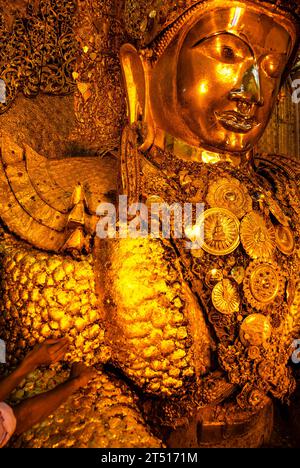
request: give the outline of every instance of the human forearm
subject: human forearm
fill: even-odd
[[[59,361],[63,358],[68,346],[68,341],[65,337],[64,339],[58,339],[54,340],[50,339],[37,346],[28,354],[20,365],[12,374],[0,381],[0,401],[5,400],[9,395],[20,383],[27,375],[42,365],[49,365]]]
[[[77,379],[71,379],[48,392],[24,401],[13,409],[17,420],[16,434],[20,434],[30,429],[31,427],[45,419],[51,414],[73,394],[82,386]]]

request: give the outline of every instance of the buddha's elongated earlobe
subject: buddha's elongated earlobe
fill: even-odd
[[[128,111],[129,123],[132,125],[136,123],[142,124],[142,132],[143,142],[140,148],[143,151],[147,150],[152,144],[154,140],[154,128],[150,103],[150,97],[149,93],[151,72],[151,67],[147,60],[144,60],[133,46],[129,44],[124,44],[121,49],[120,54],[124,83],[125,83]]]

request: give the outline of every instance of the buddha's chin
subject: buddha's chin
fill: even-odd
[[[226,153],[239,154],[248,152],[252,150],[256,143],[252,139],[246,138],[237,138],[237,134],[231,134],[226,137],[226,139],[220,139],[220,141],[214,141],[207,143],[202,144],[202,147],[208,151]]]

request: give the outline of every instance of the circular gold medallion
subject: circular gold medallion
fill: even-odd
[[[279,225],[278,224],[275,228],[275,236],[276,244],[278,248],[282,253],[286,255],[290,255],[294,252],[295,246],[295,241],[294,236],[290,228],[285,226]]]
[[[247,254],[253,259],[262,258],[269,258],[273,256],[276,247],[275,238],[275,231],[273,225],[257,212],[253,211],[246,215],[241,222],[241,238],[242,244]]]
[[[284,278],[278,265],[274,263],[269,263],[261,261],[253,261],[246,270],[246,274],[243,285],[245,297],[250,305],[259,310],[266,308],[269,304],[273,303],[276,298],[281,299],[283,298],[284,290]]]
[[[230,177],[226,178],[219,178],[214,182],[210,184],[206,200],[211,207],[218,207],[227,209],[233,213],[239,218],[241,218],[248,212],[252,210],[252,200],[247,190],[237,179]]]
[[[234,313],[239,311],[240,303],[240,298],[238,290],[236,284],[228,279],[224,279],[217,284],[214,288],[212,294],[212,301],[215,308],[221,313],[225,315],[230,315]]]
[[[220,256],[230,254],[238,247],[240,242],[239,231],[240,223],[236,216],[227,209],[217,208],[213,208],[205,211],[200,221],[200,228],[203,232],[204,239],[201,243],[201,248],[210,254]]]
[[[240,330],[239,336],[242,343],[246,346],[259,346],[267,342],[271,336],[272,332],[272,327],[267,317],[261,314],[251,314],[245,319],[241,325]]]

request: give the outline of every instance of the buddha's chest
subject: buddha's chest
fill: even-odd
[[[228,373],[231,382],[243,386],[250,383],[264,393],[272,388],[277,396],[287,393],[291,385],[286,365],[290,359],[293,339],[298,337],[300,321],[299,240],[300,229],[299,218],[299,199],[295,182],[281,176],[280,171],[267,178],[242,171],[236,171],[225,166],[213,169],[198,165],[180,163],[167,179],[163,172],[155,173],[157,178],[144,176],[144,197],[151,201],[155,186],[159,188],[160,203],[179,203],[184,213],[188,205],[198,206],[198,224],[185,225],[183,238],[176,238],[175,230],[171,240],[179,253],[183,274],[204,309],[213,334],[218,344],[218,355],[220,364]]]

